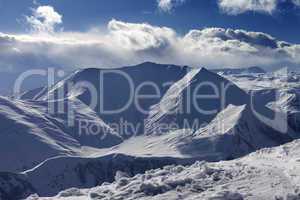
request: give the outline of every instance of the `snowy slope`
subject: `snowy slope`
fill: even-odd
[[[280,91],[279,90],[279,95],[280,95],[277,101],[276,103],[275,101],[275,106],[278,106],[280,110],[291,112],[296,112],[300,111],[300,88],[292,88],[288,89],[284,89]],[[270,106],[272,107],[272,103]]]
[[[106,137],[102,137],[102,135],[90,135],[83,133],[80,136],[76,125],[76,121],[83,119],[90,119],[104,127],[107,126],[102,120],[98,118],[96,114],[88,109],[83,109],[84,105],[79,102],[73,104],[75,109],[74,117],[75,123],[75,126],[70,128],[67,123],[65,116],[52,115],[47,112],[47,104],[43,102],[35,102],[33,103],[21,101],[15,101],[2,97],[0,99],[0,117],[1,121],[0,128],[1,132],[0,137],[0,159],[6,161],[0,163],[0,171],[18,171],[31,168],[48,158],[61,155],[80,155],[81,146],[88,146],[107,147],[119,144],[122,140],[113,130],[107,129]]]
[[[217,160],[230,159],[239,157],[262,148],[276,146],[292,141],[295,139],[300,137],[300,135],[291,129],[281,131],[280,128],[285,123],[285,118],[283,117],[275,121],[264,121],[257,117],[248,104],[240,107],[233,107],[231,106],[222,112],[207,126],[194,133],[195,136],[193,137],[192,142],[186,144],[181,147],[181,151],[191,154],[195,156],[200,153],[198,149],[203,148],[203,151],[210,155],[212,154]],[[273,111],[267,109],[263,112],[269,112],[273,114]],[[281,113],[275,113],[278,115]]]
[[[278,93],[278,98],[272,101],[268,102],[267,106],[274,110],[278,110],[282,112],[286,113],[287,117],[288,124],[294,131],[299,132],[300,130],[300,88],[298,87],[296,88],[288,88],[276,90],[277,95]]]
[[[146,170],[160,168],[169,164],[190,164],[196,160],[217,161],[236,158],[246,155],[252,152],[263,148],[276,146],[293,140],[295,136],[290,131],[283,133],[274,130],[262,122],[259,121],[251,114],[246,105],[242,106],[230,106],[222,112],[206,127],[196,132],[190,132],[186,130],[178,131],[158,136],[157,135],[141,136],[129,139],[121,144],[107,151],[105,156],[98,157],[95,155],[88,158],[72,157],[63,157],[50,159],[44,162],[32,169],[24,172],[28,181],[40,195],[54,195],[64,189],[75,187],[78,188],[89,188],[105,182],[111,182],[116,172],[120,170],[132,176],[138,173],[142,173]]]
[[[104,69],[90,68],[77,71],[51,87],[47,93],[39,97],[39,100],[43,100],[56,99],[68,98],[71,99],[77,98],[87,105],[90,105],[91,99],[91,94],[87,87],[93,88],[96,93],[97,100],[96,105],[93,109],[106,123],[120,123],[120,119],[136,125],[143,122],[147,115],[147,113],[143,113],[136,105],[134,100],[136,92],[139,86],[141,86],[139,93],[145,95],[149,94],[153,95],[157,92],[150,86],[143,86],[142,84],[148,83],[155,84],[162,96],[167,90],[171,84],[182,78],[187,73],[187,67],[184,67],[172,65],[163,65],[147,62],[139,65],[112,69]],[[160,98],[152,99],[146,99],[144,98],[138,103],[141,108],[147,112],[150,106],[159,102]],[[103,111],[113,111],[122,109],[129,102],[126,109],[116,113],[108,113]],[[123,137],[128,137],[134,133],[129,132]]]
[[[94,187],[105,182],[113,182],[115,175],[118,171],[122,171],[131,176],[141,173],[154,168],[160,168],[167,165],[176,164],[192,164],[194,161],[190,159],[178,159],[167,157],[136,157],[119,154],[110,154],[110,155],[94,158],[72,157],[59,157],[46,160],[32,169],[19,173],[8,173],[6,172],[0,173],[0,182],[1,184],[0,197],[5,195],[10,194],[13,200],[13,192],[18,191],[17,195],[23,198],[27,197],[31,194],[36,193],[43,196],[52,196],[57,194],[61,191],[72,187],[83,188],[89,188]]]
[[[259,74],[252,74],[254,73],[241,75],[237,74],[223,75],[222,76],[229,80],[233,82],[239,87],[247,91],[252,90],[273,89],[284,89],[298,88],[299,86],[300,75],[298,73],[290,72],[286,71],[280,72],[279,74],[273,73]]]
[[[38,88],[31,90],[26,91],[16,97],[22,100],[37,100],[43,96],[47,94],[48,88],[46,87],[42,87]]]
[[[152,107],[146,123],[146,134],[160,134],[166,131],[161,127],[167,124],[176,124],[177,129],[187,128],[186,124],[191,126],[196,123],[198,124],[198,129],[204,124],[208,123],[222,110],[226,108],[229,104],[238,105],[242,105],[247,103],[248,97],[246,93],[231,82],[224,78],[204,68],[199,69],[193,69],[183,78],[171,86],[160,102]],[[199,99],[194,97],[199,96]],[[211,97],[213,95],[216,97]]]
[[[300,128],[299,126],[300,118],[300,97],[300,82],[294,80],[299,80],[299,74],[284,69],[277,72],[260,76],[254,75],[254,74],[246,76],[224,76],[232,81],[240,87],[249,92],[248,93],[254,101],[261,105],[265,105],[271,109],[277,112],[282,112],[286,114],[288,123],[290,127],[295,131],[299,132]]]
[[[0,167],[1,171],[13,171],[31,168],[47,158],[59,155],[72,155],[74,151],[73,147],[79,147],[79,144],[56,126],[44,117],[37,111],[32,109],[21,102],[13,102],[5,98],[0,98],[0,105],[1,132],[0,137],[1,147],[0,156],[1,160],[5,160],[5,162],[1,162]]]
[[[147,135],[130,138],[119,145],[112,148],[108,153],[120,153],[138,156],[170,156],[180,158],[194,158],[200,160],[216,161],[236,158],[247,154],[262,148],[276,146],[289,142],[300,137],[300,134],[291,128],[285,131],[280,132],[279,127],[286,122],[284,117],[274,122],[260,120],[252,111],[248,105],[237,106],[229,105],[226,109],[221,112],[206,126],[196,131],[192,130],[184,129],[174,131],[170,131],[159,135]],[[274,114],[272,110],[265,108],[265,112],[269,115]],[[280,115],[280,113],[275,114]]]
[[[161,86],[165,83],[172,82],[176,82],[186,74],[188,67],[184,66],[184,67],[173,65],[165,65],[147,62],[134,66],[125,67],[109,69],[89,68],[79,70],[73,73],[67,77],[50,88],[48,93],[40,98],[44,100],[48,98],[51,94],[55,95],[59,90],[63,90],[65,93],[64,97],[70,97],[69,93],[74,89],[80,90],[83,92],[78,93],[79,99],[81,99],[84,103],[88,103],[88,94],[83,94],[87,92],[87,89],[80,85],[79,87],[72,87],[75,84],[84,81],[88,82],[95,86],[98,92],[102,94],[108,95],[111,97],[121,97],[113,93],[119,92],[123,93],[128,92],[129,88],[128,85],[128,81],[123,75],[128,75],[131,80],[136,85],[137,85],[146,81],[150,81],[155,83]],[[71,84],[70,88],[68,88],[67,84]],[[164,91],[168,89],[166,86],[163,90]],[[110,92],[104,94],[105,90]],[[124,92],[120,89],[124,89],[127,91]],[[103,89],[104,91],[99,91],[99,89]],[[122,102],[121,98],[118,103]],[[118,91],[114,91],[115,88]],[[107,96],[102,98],[108,98]],[[99,85],[101,83],[104,85]]]
[[[61,192],[59,195],[53,198],[31,198],[47,200],[58,199],[64,200],[69,199],[76,200],[99,199],[103,199],[107,200],[112,199],[141,199],[145,200],[160,199],[168,199],[172,200],[179,199],[187,199],[194,200],[198,199],[209,200],[243,200],[269,200],[280,199],[289,200],[291,199],[296,200],[300,198],[300,181],[299,177],[300,167],[299,163],[300,149],[300,141],[298,140],[276,148],[263,149],[243,158],[236,160],[219,162],[215,163],[199,162],[186,167],[178,165],[167,166],[162,169],[150,170],[143,174],[139,174],[133,177],[129,177],[124,173],[119,172],[115,178],[115,182],[111,184],[105,183],[100,186],[90,189],[79,190],[75,188]]]
[[[132,176],[139,173],[143,173],[147,170],[158,168],[171,164],[192,163],[191,159],[178,159],[166,157],[136,157],[119,154],[112,154],[96,158],[65,157],[49,159],[32,169],[22,173],[27,177],[27,181],[34,187],[38,194],[47,196],[56,194],[61,191],[72,187],[83,188],[89,188],[94,187],[105,182],[112,182],[117,171],[121,170]]]
[[[62,101],[56,101],[52,104],[54,112],[49,112],[49,103],[44,101],[38,101],[28,102],[32,107],[41,111],[47,114],[47,119],[58,126],[64,133],[66,133],[79,142],[81,146],[86,146],[98,148],[104,148],[113,146],[122,142],[123,140],[120,136],[99,117],[96,112],[92,110],[87,106],[78,100],[66,100]],[[84,126],[88,124],[96,126],[96,131],[91,131],[91,128]],[[62,112],[57,111],[61,106]]]

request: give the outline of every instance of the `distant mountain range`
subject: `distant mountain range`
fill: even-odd
[[[229,68],[213,69],[211,70],[212,72],[219,73],[226,75],[235,74],[251,74],[255,73],[258,74],[262,74],[266,73],[266,71],[260,67],[256,66],[252,66],[254,67],[240,68]]]

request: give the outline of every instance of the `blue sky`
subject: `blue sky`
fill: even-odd
[[[170,12],[161,12],[157,6],[157,0],[85,0],[38,0],[40,1],[24,0],[20,1],[14,0],[0,0],[0,11],[1,15],[0,22],[0,31],[3,32],[23,33],[27,28],[22,23],[24,15],[30,15],[31,9],[37,6],[37,4],[53,6],[57,12],[62,14],[64,23],[64,30],[69,31],[83,31],[95,26],[105,26],[113,18],[123,21],[136,23],[147,22],[153,25],[166,26],[173,28],[182,34],[187,32],[191,29],[210,27],[218,27],[238,29],[243,29],[251,31],[259,31],[271,34],[278,39],[296,43],[300,43],[300,9],[289,1],[280,4],[272,14],[249,11],[238,15],[229,15],[220,11],[217,0],[187,0],[182,5],[178,6]]]
[[[87,0],[24,0],[20,1],[8,0],[0,0],[0,72],[20,72],[32,69],[46,69],[50,67],[71,71],[79,68],[94,67],[106,68],[133,65],[148,61],[162,63],[212,68],[260,66],[271,69],[285,66],[298,67],[300,63],[300,0]]]

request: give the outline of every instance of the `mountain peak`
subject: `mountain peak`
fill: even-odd
[[[207,68],[203,67],[202,66],[200,71],[206,72],[210,72]]]
[[[214,72],[204,67],[201,67],[199,71],[199,74],[207,74],[208,76],[208,74],[221,77],[221,76]]]
[[[205,81],[208,82],[215,83],[219,83],[223,82],[226,83],[230,82],[229,80],[220,75],[214,71],[212,71],[204,67],[202,67],[195,75],[193,78],[194,79],[201,82]]]

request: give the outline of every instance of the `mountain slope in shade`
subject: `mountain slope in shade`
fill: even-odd
[[[3,200],[10,200],[23,199],[31,195],[32,194],[36,193],[36,191],[33,186],[29,183],[25,176],[21,174],[17,174],[5,172],[0,172],[0,199]]]
[[[284,113],[286,116],[286,120],[290,128],[299,133],[300,129],[299,123],[300,117],[300,93],[299,86],[284,86],[286,87],[276,88],[271,88],[267,89],[267,88],[259,90],[250,90],[250,94],[252,95],[252,99],[255,103],[256,104],[264,105],[274,111]]]
[[[222,110],[226,108],[229,104],[238,105],[246,104],[248,100],[248,95],[234,84],[226,79],[204,68],[192,70],[183,78],[171,86],[160,102],[152,107],[146,122],[146,134],[159,134],[164,132],[162,126],[169,124],[175,124],[177,129],[188,128],[186,125],[192,127],[195,123],[197,124],[196,129],[208,123]]]
[[[33,185],[38,194],[47,196],[51,195],[55,195],[60,191],[73,187],[82,188],[91,188],[106,182],[113,182],[115,175],[118,171],[122,171],[131,176],[141,173],[143,173],[147,170],[158,168],[168,165],[175,164],[191,164],[192,160],[177,159],[168,157],[137,157],[120,154],[110,154],[102,157],[94,158],[66,157],[55,158],[47,160],[34,168],[30,170],[23,172],[27,178],[27,181]]]
[[[110,184],[106,183],[90,189],[78,189],[74,188],[64,191],[52,198],[41,198],[37,197],[28,199],[47,200],[54,200],[58,199],[65,200],[70,199],[74,200],[99,199],[130,199],[135,200],[142,199],[147,200],[158,199],[184,199],[195,200],[199,199],[208,200],[237,200],[255,200],[259,199],[268,200],[278,199],[295,200],[299,199],[300,195],[300,180],[298,175],[300,171],[299,159],[300,153],[300,140],[296,141],[277,147],[263,149],[240,159],[229,161],[215,162],[217,163],[197,162],[192,165],[186,166],[176,165],[167,166],[162,169],[150,170],[143,174],[139,174],[133,177],[128,177],[126,173],[119,172],[116,176],[114,182]]]
[[[192,137],[182,140],[182,144],[178,147],[182,153],[195,156],[207,156],[216,160],[232,159],[240,157],[262,148],[276,146],[290,142],[300,137],[300,135],[290,128],[281,131],[278,127],[283,126],[286,122],[284,117],[278,117],[278,120],[272,121],[263,121],[262,119],[258,118],[249,105],[244,105],[238,107],[230,106],[219,114],[209,125],[195,132]],[[275,114],[270,109],[265,108],[266,115]],[[281,115],[281,113],[276,113],[276,115]]]
[[[288,124],[292,129],[298,132],[300,131],[300,92],[299,87],[294,87],[296,88],[289,88],[278,90],[276,90],[277,94],[278,94],[278,98],[273,101],[269,102],[268,101],[267,107],[268,105],[271,109],[278,110],[287,114],[287,118]]]
[[[0,195],[13,194],[13,191],[18,191],[18,197],[25,198],[34,193],[44,196],[52,196],[57,194],[61,191],[72,187],[83,188],[91,188],[106,182],[113,182],[115,176],[118,171],[122,171],[130,176],[133,176],[139,173],[143,173],[147,170],[158,168],[168,165],[175,164],[191,164],[194,162],[190,159],[178,159],[167,157],[136,157],[119,154],[112,154],[96,158],[70,157],[60,157],[49,159],[36,166],[35,168],[19,173],[8,173],[6,172],[0,173],[0,183],[5,186],[0,192]],[[13,196],[9,199],[14,199]]]
[[[79,144],[73,139],[63,132],[55,125],[43,117],[41,117],[39,112],[28,107],[21,102],[13,102],[5,98],[0,98],[0,104],[1,132],[0,136],[1,145],[0,158],[6,162],[1,162],[0,167],[1,171],[9,171],[20,170],[32,167],[47,158],[59,155],[70,155],[74,153],[74,150],[70,147],[79,147]]]
[[[78,99],[87,105],[91,105],[91,92],[86,88],[92,88],[95,93],[96,105],[92,109],[97,112],[100,117],[109,124],[114,123],[119,124],[121,119],[135,125],[140,123],[142,125],[150,106],[159,102],[160,98],[159,96],[163,96],[171,84],[179,80],[187,73],[188,67],[183,67],[172,65],[163,65],[147,62],[139,65],[114,69],[102,69],[90,68],[77,71],[58,83],[51,87],[48,92],[38,97],[33,95],[35,100],[36,99],[44,101],[51,99],[72,99],[76,98]],[[158,97],[156,98],[138,99],[138,104],[134,100],[137,93],[141,95],[155,95],[158,91]],[[125,137],[132,135],[134,133],[130,132]],[[142,134],[142,126],[138,134]],[[117,110],[117,112],[111,112]],[[156,88],[153,87],[154,84]]]
[[[35,102],[13,101],[7,98],[1,97],[0,100],[0,120],[1,118],[0,128],[1,132],[0,137],[0,158],[6,162],[0,162],[0,171],[18,171],[31,168],[41,162],[51,157],[62,155],[80,155],[82,145],[85,146],[109,147],[120,143],[123,140],[101,120],[97,116],[94,112],[79,102],[73,102],[74,110],[74,126],[69,128],[66,117],[67,116],[54,114],[52,115],[47,112],[47,104],[43,102]],[[105,129],[107,134],[103,138],[102,135],[93,135],[83,132],[79,135],[78,122],[81,120],[92,120],[92,121]]]
[[[52,105],[54,112],[49,112],[49,103],[42,101],[37,101],[29,102],[32,106],[34,108],[41,110],[49,115],[48,119],[55,124],[65,133],[66,133],[79,142],[81,146],[85,146],[99,148],[104,148],[113,146],[122,142],[123,140],[119,134],[110,127],[92,110],[87,106],[78,100],[66,100],[62,101],[54,101]],[[63,107],[62,112],[58,111],[59,107]]]

